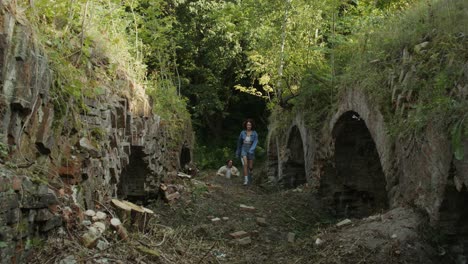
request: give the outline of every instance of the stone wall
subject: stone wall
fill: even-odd
[[[14,1],[2,1],[0,5],[0,81],[2,88],[0,95],[0,144],[8,147],[9,157],[0,158],[0,253],[1,263],[22,262],[27,256],[27,248],[33,246],[36,237],[41,237],[54,227],[61,225],[61,221],[72,213],[77,214],[86,209],[93,209],[97,203],[104,203],[115,197],[123,198],[134,197],[155,197],[161,180],[173,175],[180,169],[180,152],[184,149],[184,164],[190,159],[193,146],[193,133],[188,119],[180,131],[170,131],[169,123],[153,113],[143,87],[125,74],[108,83],[104,94],[90,98],[82,96],[82,103],[78,105],[73,97],[57,98],[61,88],[54,81],[54,74],[44,51],[36,41],[35,34],[23,17],[18,17]],[[117,93],[115,87],[127,92]]]
[[[372,102],[363,90],[349,88],[342,95],[336,111],[331,116],[326,124],[318,135],[311,135],[311,129],[304,125],[301,114],[297,115],[291,123],[290,128],[287,132],[270,131],[267,139],[268,153],[267,167],[269,178],[281,180],[288,174],[286,164],[290,158],[288,145],[290,138],[300,136],[303,143],[305,173],[308,184],[318,188],[322,196],[324,204],[333,204],[333,194],[338,193],[343,193],[339,186],[360,186],[358,192],[362,199],[369,199],[364,193],[372,190],[376,193],[384,193],[386,197],[380,197],[382,206],[387,203],[390,208],[412,204],[425,211],[434,225],[439,224],[439,216],[442,204],[446,199],[450,192],[454,190],[463,195],[467,194],[468,178],[468,158],[466,154],[463,160],[454,160],[449,134],[446,129],[435,123],[429,124],[421,136],[393,138],[388,134],[387,124],[377,105]],[[359,141],[360,134],[357,128],[353,128],[345,133],[349,139],[340,139],[341,143],[336,141],[345,123],[338,121],[349,113],[354,113],[357,119],[362,120],[364,127],[368,132],[371,140],[365,144]],[[365,157],[354,151],[359,147],[369,151],[375,148],[376,154]],[[347,177],[362,177],[351,181],[336,174],[337,170],[345,171]],[[378,174],[380,169],[382,176],[382,180],[367,178]],[[465,141],[465,153],[468,153],[468,143]],[[321,189],[325,182],[328,189]],[[359,155],[365,159],[356,160]],[[296,129],[301,133],[291,133]],[[337,144],[343,145],[339,151]],[[383,185],[375,185],[378,180]],[[346,147],[342,147],[349,143],[353,145]],[[339,201],[346,199],[340,196]],[[451,167],[453,172],[450,177]]]
[[[277,182],[285,187],[290,188],[309,181],[312,176],[312,169],[316,146],[315,138],[307,127],[301,115],[297,115],[292,121],[286,133],[276,130],[269,130],[267,137],[267,176],[269,180]]]

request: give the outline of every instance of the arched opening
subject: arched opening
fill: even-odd
[[[190,150],[184,143],[184,145],[181,150],[180,155],[179,162],[180,160],[180,166],[182,170],[184,170],[186,165],[188,165],[191,161],[191,157]]]
[[[286,154],[283,172],[283,183],[286,188],[294,188],[302,184],[306,183],[304,153],[302,137],[300,132],[297,126],[294,126],[291,130],[288,141],[287,148],[287,154]]]
[[[278,148],[277,137],[272,135],[268,143],[267,164],[267,176],[269,181],[274,181],[278,180],[278,164],[279,166],[278,159]]]
[[[449,173],[445,191],[444,199],[439,210],[439,226],[442,239],[441,239],[440,243],[445,249],[446,253],[443,257],[443,263],[465,263],[468,259],[468,210],[466,210],[468,203],[468,192],[466,186],[459,185],[460,192],[458,191],[454,180],[456,173],[455,167],[452,163]]]
[[[146,155],[143,150],[143,146],[131,146],[131,153],[129,159],[129,164],[123,169],[118,187],[118,196],[133,202],[144,202],[146,197],[145,187],[145,183],[146,177],[150,173],[147,162],[145,160]]]
[[[350,111],[343,114],[337,121],[333,130],[333,136],[335,140],[334,166],[328,166],[325,170],[325,172],[321,179],[321,188],[320,192],[325,198],[333,213],[338,217],[364,217],[384,209],[388,209],[388,201],[386,189],[386,182],[376,147],[371,135],[363,119],[362,120],[356,112]]]

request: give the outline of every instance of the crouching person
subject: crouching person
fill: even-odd
[[[234,177],[238,177],[239,176],[239,172],[237,168],[234,165],[233,167],[233,162],[231,159],[227,161],[225,166],[220,167],[217,173],[218,176],[222,176],[229,179],[234,176]]]

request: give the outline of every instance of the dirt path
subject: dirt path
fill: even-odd
[[[283,191],[263,188],[256,185],[244,187],[240,178],[226,179],[215,175],[215,172],[208,172],[196,180],[190,196],[183,195],[182,199],[171,205],[170,210],[155,209],[160,215],[160,221],[175,229],[193,229],[193,235],[211,247],[205,261],[227,261],[231,263],[303,263],[300,252],[294,253],[299,250],[296,243],[298,239],[308,238],[323,225],[327,223],[326,217],[314,210],[313,193],[302,189]],[[229,234],[243,230],[247,238],[236,240]],[[179,259],[188,263],[198,263],[192,259]],[[241,204],[255,209],[241,208]]]
[[[31,263],[55,263],[66,264],[89,263],[165,263],[190,264],[213,263],[400,263],[456,263],[446,256],[438,257],[439,251],[430,246],[420,234],[425,234],[425,218],[410,208],[398,208],[362,219],[349,219],[350,223],[339,227],[335,224],[342,219],[335,219],[325,213],[314,190],[306,187],[289,190],[282,190],[266,184],[244,187],[240,178],[229,180],[215,175],[215,171],[208,171],[193,179],[177,179],[170,183],[178,186],[181,197],[168,204],[160,200],[155,201],[148,206],[156,213],[147,228],[138,232],[134,230],[126,241],[119,240],[115,233],[110,229],[103,234],[99,241],[104,247],[85,248],[80,243],[79,237],[88,229],[84,226],[68,232],[57,232],[56,236],[52,236]],[[240,238],[232,238],[234,232],[240,232]]]

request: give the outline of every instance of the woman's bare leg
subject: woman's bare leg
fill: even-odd
[[[243,156],[242,158],[244,162],[243,163],[243,174],[244,176],[248,176],[248,170],[249,166],[248,168],[249,161],[248,161],[246,156]]]

